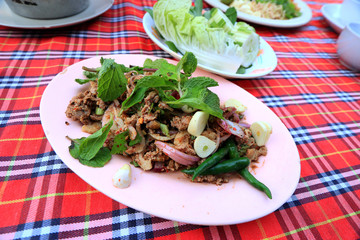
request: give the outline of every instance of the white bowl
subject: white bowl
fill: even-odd
[[[89,5],[89,0],[5,0],[10,9],[15,13],[21,16],[29,18],[38,19],[53,19],[62,18],[74,15],[86,9]]]
[[[344,29],[341,33],[338,39],[337,44],[337,52],[341,63],[348,68],[356,71],[360,71],[360,23],[349,23]]]
[[[352,22],[360,22],[360,0],[344,0],[340,8],[340,21],[345,25],[346,25]]]

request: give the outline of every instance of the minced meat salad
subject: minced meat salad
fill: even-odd
[[[194,54],[187,52],[177,65],[172,65],[164,59],[146,60],[143,67],[127,67],[117,63],[112,59],[100,59],[101,67],[95,69],[83,67],[86,79],[75,79],[80,84],[89,84],[89,89],[82,92],[72,98],[66,110],[66,116],[83,124],[82,130],[92,135],[85,138],[75,139],[68,137],[71,141],[69,149],[71,155],[85,165],[95,167],[102,167],[111,159],[111,155],[118,154],[132,158],[130,163],[147,171],[163,172],[172,171],[181,171],[193,181],[214,183],[219,185],[229,181],[229,176],[239,174],[251,184],[271,197],[270,190],[251,175],[248,170],[252,163],[257,162],[260,156],[266,155],[267,151],[265,144],[271,134],[271,125],[262,121],[250,125],[244,122],[246,107],[236,100],[230,99],[221,106],[218,96],[207,88],[219,85],[216,81],[207,77],[190,77],[197,67],[197,61]]]

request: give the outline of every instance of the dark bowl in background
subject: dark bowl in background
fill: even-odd
[[[54,19],[68,17],[79,13],[85,10],[89,5],[89,0],[5,0],[10,9],[15,13],[21,16],[29,18],[38,19]]]

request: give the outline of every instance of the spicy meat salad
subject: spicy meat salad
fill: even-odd
[[[245,13],[259,17],[271,19],[281,20],[285,20],[290,19],[301,16],[300,8],[295,4],[293,0],[221,0],[221,2],[231,7],[233,7],[237,10]]]
[[[164,59],[151,60],[147,59],[142,67],[137,66],[129,67],[117,63],[112,59],[101,59],[101,67],[95,69],[83,67],[86,79],[75,79],[80,84],[89,84],[89,88],[71,99],[66,111],[66,116],[83,124],[82,130],[92,135],[75,140],[68,136],[71,142],[69,149],[71,155],[85,165],[96,167],[102,167],[111,159],[112,154],[118,154],[131,158],[131,164],[146,171],[164,172],[173,171],[181,171],[193,181],[220,184],[228,182],[228,175],[239,174],[250,183],[267,194],[271,199],[271,194],[267,187],[255,179],[247,169],[261,157],[267,154],[267,149],[265,145],[271,133],[271,127],[268,123],[260,121],[251,125],[246,123],[244,113],[247,108],[235,99],[230,99],[221,106],[218,96],[208,89],[218,85],[216,81],[207,77],[190,77],[197,67],[197,61],[192,53],[187,52],[177,65],[172,65]]]

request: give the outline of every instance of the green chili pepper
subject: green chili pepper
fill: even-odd
[[[271,199],[272,199],[272,195],[270,189],[265,185],[259,181],[251,174],[247,168],[242,168],[244,169],[240,169],[238,172],[246,181],[254,187],[261,191],[262,191]],[[237,149],[237,147],[235,143],[232,139],[229,139],[226,143],[226,145],[229,149],[229,154],[230,158],[239,158],[240,155]]]
[[[246,181],[259,190],[264,192],[270,199],[272,199],[272,195],[270,189],[265,185],[259,181],[249,172],[247,168],[245,168],[238,171],[238,172]]]
[[[248,158],[244,157],[240,157],[240,158],[229,159],[221,162],[210,168],[198,175],[216,175],[221,174],[238,171],[239,170],[245,168],[250,165],[250,161]],[[192,175],[193,175],[196,169],[197,168],[192,168],[190,169],[185,169],[181,171],[185,173],[187,174]]]
[[[192,178],[193,181],[197,176],[201,174],[208,169],[212,167],[222,160],[228,153],[229,152],[229,148],[225,146],[226,147],[221,148],[216,152],[213,154],[203,162],[195,169],[194,174]]]

